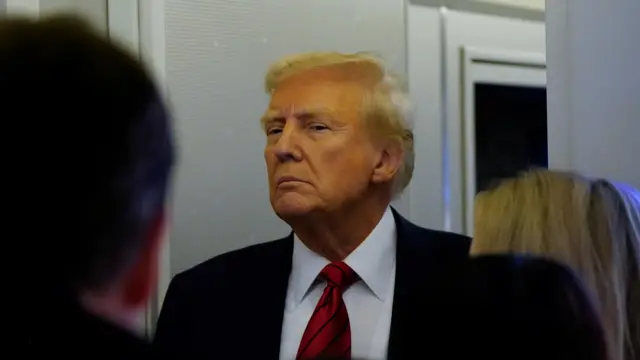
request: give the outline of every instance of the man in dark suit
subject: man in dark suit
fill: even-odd
[[[176,276],[171,283],[158,324],[155,341],[158,350],[181,357],[268,359],[319,358],[358,358],[369,359],[398,358],[403,347],[403,335],[414,330],[405,325],[412,316],[412,309],[406,306],[418,284],[438,276],[449,267],[466,259],[470,240],[464,236],[424,229],[412,224],[390,207],[391,200],[409,184],[413,169],[413,137],[408,114],[408,94],[397,78],[390,74],[378,58],[365,54],[310,53],[288,57],[272,65],[266,76],[266,87],[271,99],[262,121],[266,137],[265,155],[272,207],[277,215],[291,226],[293,232],[285,238],[223,254]]]
[[[5,89],[2,103],[4,134],[15,140],[14,152],[4,160],[10,191],[5,194],[3,204],[10,211],[5,225],[23,249],[15,254],[22,263],[11,276],[18,279],[16,288],[7,286],[19,307],[11,310],[20,316],[16,327],[5,327],[20,339],[18,352],[24,357],[102,358],[131,359],[149,356],[151,345],[135,334],[147,300],[155,285],[159,250],[163,233],[165,199],[173,161],[173,149],[168,118],[161,98],[149,75],[136,59],[78,18],[60,15],[39,20],[18,18],[0,19],[0,83]]]

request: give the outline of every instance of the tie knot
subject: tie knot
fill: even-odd
[[[336,287],[340,289],[340,290],[344,290],[350,286],[358,280],[358,276],[348,265],[343,262],[332,262],[324,267],[319,276],[321,278],[327,281],[328,286]]]

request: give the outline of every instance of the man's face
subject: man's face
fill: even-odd
[[[315,212],[330,212],[361,196],[368,187],[379,156],[363,121],[362,105],[365,88],[355,81],[345,81],[340,69],[314,69],[286,80],[273,92],[267,112],[262,120],[268,141],[264,153],[268,171],[271,204],[277,214],[283,218],[302,216]]]

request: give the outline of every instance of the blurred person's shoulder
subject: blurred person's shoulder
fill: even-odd
[[[30,309],[36,319],[36,323],[32,323],[27,334],[27,356],[40,357],[44,354],[68,358],[80,358],[94,354],[101,358],[151,359],[156,357],[149,342],[135,333],[87,311],[76,300],[55,296],[45,295],[38,300],[45,302],[37,309]]]

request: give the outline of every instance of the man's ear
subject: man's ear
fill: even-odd
[[[391,181],[402,165],[404,153],[401,145],[395,142],[390,141],[380,148],[380,155],[372,176],[372,182],[376,184],[385,183]]]
[[[139,308],[145,306],[148,300],[156,288],[158,276],[159,255],[166,229],[165,212],[164,209],[152,222],[149,228],[137,260],[123,280],[124,289],[123,300],[128,307],[135,308]]]

